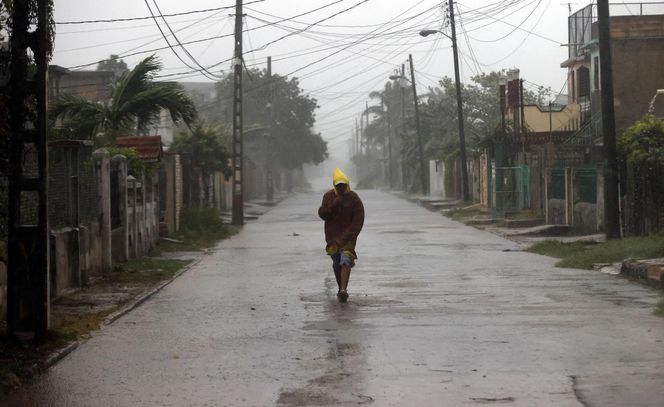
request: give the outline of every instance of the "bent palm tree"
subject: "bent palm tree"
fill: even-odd
[[[76,95],[65,93],[58,96],[52,104],[50,111],[52,119],[62,119],[62,127],[69,128],[74,135],[90,139],[101,132],[107,141],[114,142],[117,137],[125,133],[145,132],[150,124],[157,119],[162,109],[169,112],[174,122],[182,121],[189,126],[194,121],[196,114],[194,103],[185,93],[179,84],[153,81],[155,75],[161,68],[161,64],[155,56],[150,56],[142,61],[133,69],[122,75],[111,87],[111,99],[105,103],[95,103]]]

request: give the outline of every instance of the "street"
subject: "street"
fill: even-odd
[[[357,246],[359,258],[350,278],[348,304],[338,304],[330,259],[324,253],[323,223],[316,214],[323,192],[294,195],[210,252],[199,263],[137,309],[104,328],[32,384],[13,394],[5,405],[102,406],[448,406],[505,404],[519,406],[661,406],[664,383],[664,320],[651,315],[659,293],[621,278],[590,271],[554,268],[554,259],[519,251],[519,247],[509,240],[457,223],[390,194],[376,191],[358,191],[364,202],[367,218]]]

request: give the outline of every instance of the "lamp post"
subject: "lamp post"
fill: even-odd
[[[421,191],[423,195],[428,195],[428,178],[426,174],[427,169],[425,166],[425,162],[423,150],[420,126],[419,114],[418,99],[414,74],[414,69],[412,55],[409,55],[409,59],[411,74],[411,80],[410,80],[413,91],[416,128],[416,132],[420,165],[420,173]],[[403,81],[408,81],[403,72],[400,76],[391,75],[389,79],[400,79]]]
[[[451,36],[439,30],[421,30],[419,34],[423,37],[433,34],[441,34],[449,38],[452,42],[454,61],[457,107],[459,127],[459,133],[460,153],[461,163],[462,181],[463,201],[469,201],[470,199],[466,152],[464,125],[462,101],[459,68],[458,55],[454,17],[453,0],[449,0],[450,12],[450,16]]]

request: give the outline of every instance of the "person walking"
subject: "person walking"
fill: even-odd
[[[333,188],[325,193],[318,214],[325,222],[324,226],[326,243],[326,252],[332,258],[333,268],[338,287],[337,297],[341,303],[347,302],[348,297],[347,288],[352,267],[354,267],[357,256],[355,249],[358,236],[362,229],[364,222],[364,209],[363,204],[358,194],[351,190],[348,177],[338,168],[334,169],[333,176]]]

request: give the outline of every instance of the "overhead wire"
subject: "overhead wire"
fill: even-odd
[[[137,48],[125,52],[117,55],[121,58],[156,52],[169,49],[170,47],[166,46],[130,53]],[[339,1],[318,7],[294,16],[282,19],[280,22],[286,21],[306,15],[311,14],[331,6]],[[184,45],[187,45],[204,42],[211,40],[235,36],[233,33],[210,37],[189,41],[183,42]],[[108,59],[103,59],[94,62],[67,67],[69,69],[75,69],[82,68],[97,64],[100,62],[108,61]],[[272,24],[267,24],[253,28],[252,31],[264,28],[272,25],[276,23],[270,23]],[[233,58],[230,58],[212,66],[206,67],[210,69],[223,63],[228,61]]]
[[[182,44],[175,33],[170,26],[161,11],[156,0],[152,0],[153,3],[158,13],[164,22],[175,42],[179,45],[181,49],[191,60],[194,64],[200,68],[199,72],[208,78],[213,80],[218,77],[210,72],[197,61]],[[169,48],[178,59],[191,69],[197,69],[190,65],[182,58],[169,41],[168,37],[162,29],[150,5],[149,0],[144,0],[147,7],[154,20],[155,24],[162,35]]]
[[[143,16],[141,17],[118,18],[112,19],[100,19],[92,20],[70,21],[56,21],[55,25],[74,25],[89,24],[106,23],[125,22],[132,21],[151,20],[153,16]],[[193,10],[184,12],[168,14],[162,15],[165,17],[172,17],[217,11],[221,11],[235,8],[237,6],[233,5],[234,6],[227,6],[197,10]],[[260,3],[266,0],[255,0],[248,3],[246,5]]]

